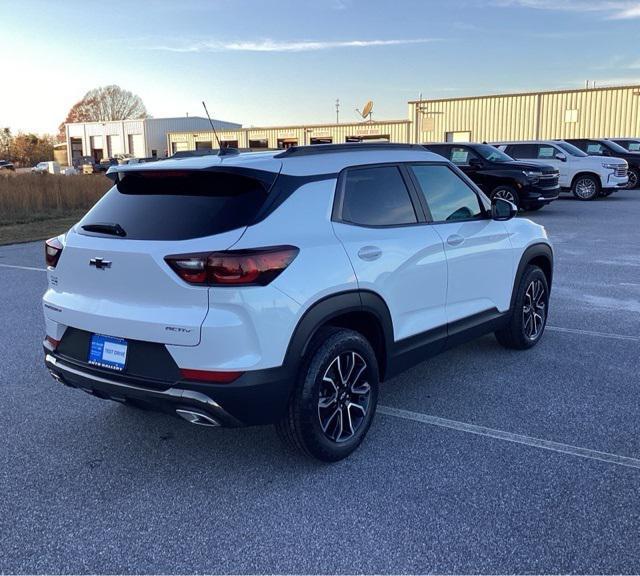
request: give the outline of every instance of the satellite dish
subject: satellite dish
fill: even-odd
[[[370,117],[371,114],[373,109],[373,101],[369,100],[365,105],[362,112],[362,116],[363,118]]]

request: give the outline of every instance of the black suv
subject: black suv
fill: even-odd
[[[446,143],[424,144],[425,148],[446,158],[456,165],[490,198],[505,198],[524,210],[536,210],[558,198],[560,191],[558,180],[559,176],[557,169],[551,166],[517,161],[489,144],[467,143],[459,144]]]
[[[640,152],[629,151],[619,144],[611,140],[605,139],[565,139],[572,144],[590,155],[599,156],[605,156],[619,158],[626,160],[629,166],[628,171],[629,180],[626,189],[632,189],[637,188],[640,184]]]

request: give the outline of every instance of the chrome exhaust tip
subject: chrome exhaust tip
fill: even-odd
[[[181,409],[177,409],[176,414],[183,419],[192,424],[204,426],[214,427],[221,426],[218,422],[209,416],[203,413],[191,410]]]

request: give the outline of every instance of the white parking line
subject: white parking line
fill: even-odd
[[[640,342],[640,336],[626,335],[612,333],[608,333],[586,330],[567,328],[552,326],[547,325],[546,329],[551,331],[581,335],[584,335],[629,341]]]
[[[632,458],[570,445],[518,434],[453,420],[446,419],[421,413],[381,405],[377,407],[378,412],[386,415],[417,422],[461,431],[478,435],[534,447],[584,458],[597,460],[617,465],[640,469],[640,460]]]
[[[18,269],[37,271],[45,271],[46,273],[46,268],[42,268],[25,266],[14,265],[4,264],[0,264],[0,267]]]

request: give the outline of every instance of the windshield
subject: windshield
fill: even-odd
[[[567,142],[559,141],[555,143],[569,154],[573,156],[580,157],[586,157],[589,155],[584,152],[575,146]]]
[[[612,151],[616,153],[626,153],[627,151],[621,146],[613,141],[607,140],[608,141],[603,141],[606,146]]]
[[[616,141],[616,143],[627,149],[629,151],[636,152],[640,151],[640,140],[627,140],[623,141]]]
[[[489,161],[498,163],[511,162],[514,160],[511,157],[494,147],[486,144],[474,146],[474,150],[480,154],[483,158]]]

